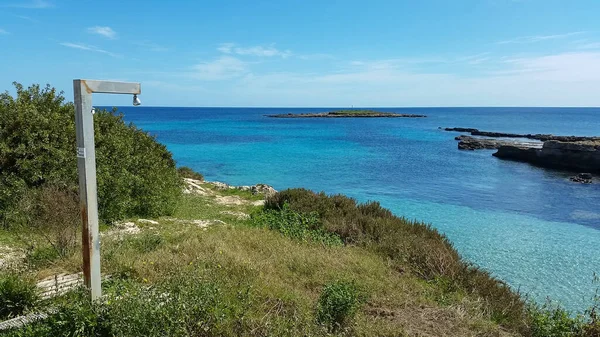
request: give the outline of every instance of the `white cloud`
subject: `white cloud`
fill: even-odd
[[[236,78],[244,75],[248,73],[248,69],[246,63],[232,56],[222,56],[212,61],[199,63],[192,67],[193,70],[192,77],[201,80],[222,80]]]
[[[280,50],[274,47],[274,45],[264,46],[239,47],[232,43],[221,43],[217,49],[219,51],[226,54],[233,54],[249,56],[266,57],[277,57],[286,58],[292,55],[292,52],[289,50]]]
[[[252,68],[252,63],[244,62],[231,55],[223,55],[216,59],[198,64],[193,67],[193,73],[152,73],[154,79],[169,82],[177,82],[185,87],[202,89],[202,94],[192,99],[171,88],[163,88],[185,101],[187,105],[238,106],[472,106],[600,106],[600,98],[596,90],[600,87],[600,52],[588,51],[535,56],[505,58],[495,57],[487,53],[441,58],[417,58],[330,62],[325,71],[320,67],[313,70],[299,71],[264,71]],[[207,85],[199,80],[223,80]],[[429,68],[430,62],[440,62]]]
[[[489,52],[484,52],[478,54],[461,57],[457,58],[457,62],[465,62],[469,64],[474,65],[480,64],[490,60],[492,58],[488,55],[492,54]]]
[[[221,43],[217,49],[219,51],[226,54],[230,54],[233,53],[233,49],[235,45],[234,43]]]
[[[572,32],[563,34],[547,35],[526,36],[518,37],[513,39],[501,41],[497,42],[497,44],[522,44],[533,43],[550,40],[563,39],[569,37],[580,35],[586,33],[583,31],[576,32]]]
[[[32,1],[26,1],[11,3],[5,5],[1,5],[0,7],[22,8],[31,9],[41,9],[54,7],[54,6],[51,2],[43,0],[34,0]]]
[[[10,34],[9,32],[5,30],[0,28],[0,35],[6,35]]]
[[[106,38],[111,39],[116,39],[117,35],[117,34],[111,27],[105,26],[93,26],[95,27],[90,27],[87,29],[88,33],[100,35]]]
[[[71,48],[76,49],[94,52],[105,54],[114,57],[121,57],[121,55],[110,52],[99,48],[95,46],[78,43],[62,42],[60,45]]]
[[[315,73],[285,72],[260,74],[248,72],[245,76],[240,76],[227,85],[237,94],[214,92],[213,100],[222,99],[209,104],[294,106],[472,106],[600,106],[600,97],[597,93],[600,83],[600,52],[594,53],[570,53],[513,59],[503,63],[496,64],[492,67],[504,67],[504,71],[490,71],[468,76],[453,72],[451,64],[447,71],[432,73],[420,72],[404,68],[401,64],[384,60],[354,63],[353,68],[335,69],[327,73]]]
[[[39,21],[28,16],[20,15],[14,15],[15,17],[31,22],[36,23]]]
[[[496,72],[499,74],[506,74],[510,75],[517,74],[525,74],[529,80],[550,81],[557,83],[561,83],[584,82],[588,81],[600,83],[600,52],[578,52],[576,53],[565,53],[553,55],[512,59],[504,61],[512,67],[505,71]]]

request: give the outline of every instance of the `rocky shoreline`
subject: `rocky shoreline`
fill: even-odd
[[[454,138],[459,141],[458,145],[458,149],[463,150],[495,149],[498,149],[503,146],[511,146],[518,145],[526,147],[535,148],[542,148],[542,142],[519,142],[508,140],[489,139],[472,137],[470,136],[462,135]]]
[[[471,128],[444,128],[445,131],[462,132],[471,134],[471,136],[463,135],[455,137],[458,141],[458,150],[498,149],[492,156],[502,159],[524,162],[541,167],[578,172],[585,172],[570,178],[571,181],[582,183],[592,183],[592,173],[600,173],[600,137],[574,136],[558,136],[550,134],[520,134],[483,131]],[[516,138],[537,140],[537,142],[501,139],[496,138]]]
[[[493,156],[504,159],[527,162],[542,167],[575,171],[583,171],[600,173],[600,142],[585,141],[579,142],[563,142],[551,140],[544,142],[542,148],[536,148],[514,145],[506,145],[499,147],[497,152],[493,154]]]
[[[189,178],[184,178],[185,186],[184,184],[183,194],[194,194],[207,195],[212,193],[201,185],[208,184],[213,188],[217,190],[231,190],[250,191],[254,196],[259,194],[264,195],[265,199],[272,196],[278,192],[272,186],[265,184],[248,185],[236,186],[221,182],[217,181],[212,181],[214,182],[193,179]]]
[[[472,128],[444,128],[445,131],[462,132],[470,133],[473,136],[480,136],[496,138],[522,138],[538,140],[543,142],[552,140],[556,141],[567,142],[594,141],[600,141],[600,137],[578,136],[558,136],[550,134],[524,134],[508,133],[496,132],[482,131],[478,129]]]

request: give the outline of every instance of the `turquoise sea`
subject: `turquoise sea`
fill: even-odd
[[[322,108],[203,108],[121,107],[126,119],[154,135],[172,151],[179,165],[189,166],[204,174],[207,180],[216,180],[239,185],[267,183],[278,189],[304,187],[317,191],[346,194],[361,201],[376,200],[398,215],[426,221],[447,235],[464,257],[539,301],[550,297],[569,309],[582,311],[589,305],[596,286],[592,283],[594,272],[600,272],[600,184],[583,185],[570,182],[568,173],[537,168],[527,164],[500,160],[491,156],[493,151],[462,152],[458,150],[454,138],[458,133],[441,131],[437,127],[471,127],[489,131],[570,135],[600,135],[600,108],[389,108],[376,110],[429,115],[423,119],[268,119],[264,114],[330,111]]]

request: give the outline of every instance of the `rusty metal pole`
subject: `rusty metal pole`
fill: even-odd
[[[141,93],[141,87],[139,83],[114,82],[77,79],[73,81],[74,91],[76,135],[78,165],[80,204],[82,220],[82,248],[84,283],[90,291],[92,300],[98,300],[101,296],[100,244],[97,193],[96,169],[92,97],[92,93],[131,94],[136,95]],[[139,101],[134,95],[134,105],[139,105]]]

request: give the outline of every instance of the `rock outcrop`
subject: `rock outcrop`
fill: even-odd
[[[202,184],[206,184],[212,186],[213,189],[222,190],[235,189],[243,191],[249,191],[255,195],[262,194],[267,198],[277,193],[277,191],[272,186],[265,184],[248,185],[240,186],[235,186],[231,185],[221,182],[216,181],[212,182],[208,182],[185,178],[184,181],[184,187],[183,192],[186,194],[196,194],[205,196],[214,194],[210,187],[203,187]]]
[[[550,134],[526,134],[508,133],[496,132],[482,131],[477,129],[471,128],[444,128],[445,131],[464,132],[470,133],[473,136],[480,136],[496,138],[522,138],[533,139],[543,141],[577,142],[588,141],[600,141],[600,137],[576,136],[558,136]]]
[[[564,142],[553,140],[544,142],[542,149],[512,145],[502,145],[494,155],[499,158],[526,162],[543,167],[572,170],[594,172],[600,172],[600,141],[590,141]]]
[[[591,184],[593,181],[593,177],[591,173],[581,173],[577,175],[569,178],[570,180],[571,181],[579,183],[587,184]]]
[[[481,138],[477,138],[469,136],[462,135],[454,138],[459,141],[458,145],[458,149],[463,150],[495,149],[497,149],[503,146],[518,146],[534,148],[541,148],[542,143],[538,142],[520,142],[504,140],[492,139]]]

